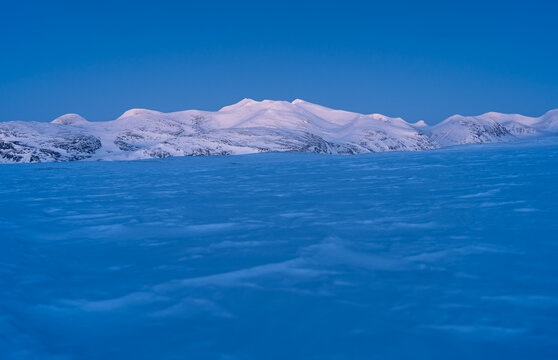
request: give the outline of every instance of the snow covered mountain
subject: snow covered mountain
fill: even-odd
[[[431,136],[434,141],[442,146],[449,146],[457,144],[477,143],[481,143],[505,141],[512,141],[515,137],[510,130],[499,122],[489,117],[480,116],[476,117],[467,117],[459,115],[454,115],[443,121],[432,128]]]
[[[455,115],[432,127],[422,122],[411,124],[400,118],[392,118],[378,114],[367,115],[328,108],[297,99],[293,102],[246,99],[215,112],[192,110],[168,113],[142,109],[128,110],[115,120],[102,122],[90,122],[76,114],[66,114],[49,123],[33,122],[0,122],[0,163],[90,160],[126,160],[180,156],[241,154],[261,152],[311,152],[333,154],[351,154],[388,151],[416,151],[460,144],[511,141],[524,136],[533,136],[551,132],[558,132],[558,110],[551,111],[539,118],[492,113],[474,117]]]

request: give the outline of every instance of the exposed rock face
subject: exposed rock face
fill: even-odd
[[[352,154],[388,151],[418,151],[459,144],[511,141],[521,137],[538,135],[558,131],[558,111],[551,111],[539,118],[493,113],[488,113],[474,117],[455,115],[432,127],[421,121],[412,125],[399,118],[391,118],[378,114],[365,115],[351,112],[331,109],[299,100],[293,102],[244,99],[238,103],[214,112],[191,110],[172,113],[165,113],[142,109],[131,109],[115,120],[104,122],[90,122],[76,114],[66,114],[49,123],[27,122],[0,122],[0,163],[91,160],[129,160],[178,156],[224,155],[264,152],[309,152],[329,154]]]
[[[100,139],[92,135],[68,132],[58,133],[56,135],[42,134],[40,130],[27,132],[17,127],[10,129],[10,123],[0,124],[0,163],[4,162],[38,162],[61,161],[73,161],[91,158],[102,146]]]

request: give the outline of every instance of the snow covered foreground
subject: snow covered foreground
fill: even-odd
[[[114,121],[90,122],[76,114],[66,114],[49,123],[31,122],[0,122],[0,163],[72,161],[81,160],[129,160],[178,156],[243,154],[263,152],[309,152],[331,154],[350,154],[391,151],[408,151],[427,150],[459,144],[501,142],[558,133],[558,109],[535,118],[512,114],[488,113],[473,117],[455,115],[430,128],[423,121],[411,124],[400,118],[392,118],[379,114],[366,115],[345,111],[331,109],[298,99],[292,102],[246,99],[215,112],[192,110],[170,113],[141,109],[131,109]]]
[[[162,159],[128,162],[92,162],[7,165],[0,167],[0,359],[427,359],[555,359],[558,352],[558,239],[558,142],[555,137],[510,144],[493,144],[480,147],[464,146],[426,152],[396,152],[345,157],[294,153]]]

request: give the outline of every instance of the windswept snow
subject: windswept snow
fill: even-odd
[[[423,122],[411,124],[400,118],[392,118],[379,114],[366,115],[347,111],[332,109],[298,99],[292,102],[246,99],[215,112],[192,110],[167,113],[145,109],[130,109],[115,120],[103,122],[89,122],[78,114],[67,114],[56,119],[49,124],[33,122],[0,122],[0,163],[88,160],[128,160],[177,156],[242,154],[262,152],[308,152],[332,154],[349,154],[390,151],[408,151],[429,150],[441,147],[461,144],[511,141],[526,137],[558,132],[558,111],[551,111],[539,118],[493,113],[472,117],[455,115],[432,127]]]
[[[558,144],[555,136],[507,144],[455,147],[432,152],[367,154],[349,157],[293,153],[163,159],[128,162],[93,162],[3,165],[0,169],[0,348],[0,359],[169,359],[444,359],[555,359],[558,352],[558,261],[558,191]]]

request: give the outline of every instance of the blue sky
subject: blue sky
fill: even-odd
[[[21,1],[3,0],[0,17],[0,121],[19,120],[49,121],[64,113],[76,112],[93,121],[114,119],[127,109],[138,107],[167,111],[190,109],[215,110],[244,98],[288,100],[299,98],[331,107],[366,113],[378,112],[390,116],[400,116],[409,121],[424,120],[435,123],[452,114],[474,115],[489,111],[509,112],[537,116],[558,106],[558,46],[557,5],[550,1],[497,2],[493,1],[209,1]]]

